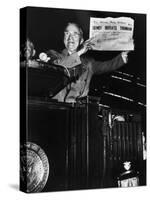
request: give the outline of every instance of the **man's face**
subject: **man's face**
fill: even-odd
[[[67,49],[70,53],[73,53],[77,51],[77,49],[81,42],[80,34],[79,29],[75,26],[77,25],[71,24],[69,24],[66,28],[64,34],[64,44]]]

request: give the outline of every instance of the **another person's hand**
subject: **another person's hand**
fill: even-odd
[[[39,63],[35,60],[28,60],[27,63],[28,68],[29,67],[36,68],[40,67]]]

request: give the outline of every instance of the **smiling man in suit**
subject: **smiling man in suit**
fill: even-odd
[[[128,52],[123,52],[111,60],[102,62],[101,61],[97,61],[92,58],[87,56],[86,52],[91,49],[91,47],[90,40],[84,41],[83,36],[83,32],[81,28],[75,23],[68,23],[64,31],[64,43],[65,49],[60,53],[58,53],[54,51],[50,51],[53,55],[55,54],[56,59],[54,59],[53,63],[59,65],[61,65],[68,69],[71,75],[75,77],[75,81],[70,84],[62,90],[54,97],[53,98],[59,100],[57,101],[66,102],[76,102],[77,98],[84,97],[88,95],[90,82],[93,75],[96,74],[100,74],[113,71],[123,66],[127,61]]]

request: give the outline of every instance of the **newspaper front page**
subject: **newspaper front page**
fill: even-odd
[[[91,17],[90,20],[90,28],[89,39],[92,49],[92,50],[107,51],[129,51],[134,50],[134,42],[133,37],[134,25],[134,21],[132,18],[126,17],[113,18],[109,17],[105,18],[95,18]]]

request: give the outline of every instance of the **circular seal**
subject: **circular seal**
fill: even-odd
[[[45,186],[49,175],[49,164],[48,159],[45,153],[41,148],[41,147],[34,143],[28,142],[27,143],[22,146],[21,145],[21,149],[20,154],[21,152],[20,160],[21,158],[20,165],[20,173],[21,181],[25,188],[26,188],[26,192],[30,193],[35,192],[41,192]]]

